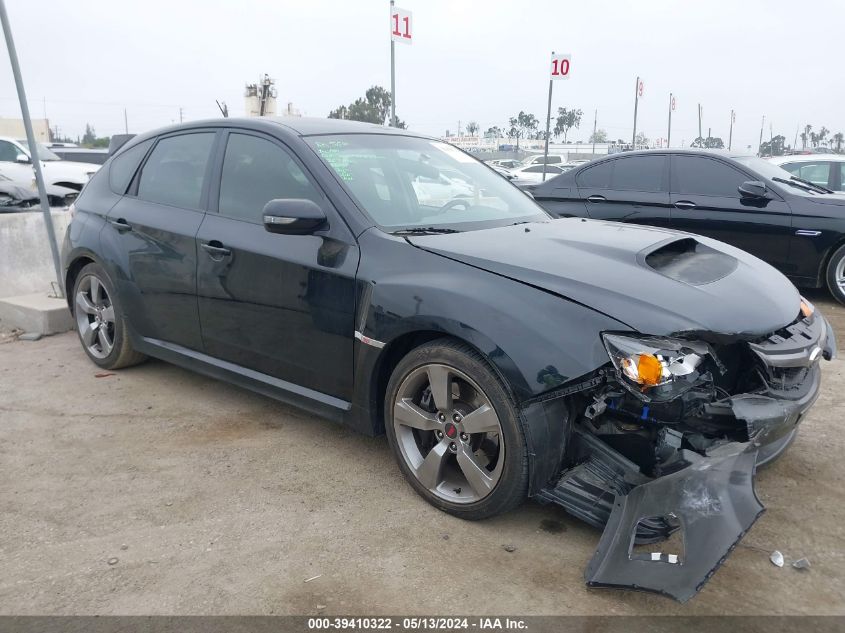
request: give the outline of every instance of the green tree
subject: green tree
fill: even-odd
[[[517,142],[515,147],[519,148],[519,138],[530,137],[533,132],[537,129],[539,122],[533,114],[527,113],[520,111],[518,115],[509,119],[510,130],[508,132],[509,136],[515,138]]]
[[[558,116],[554,128],[554,133],[556,137],[562,135],[566,144],[569,130],[573,128],[579,128],[583,112],[581,109],[568,109],[562,107],[558,109]]]
[[[607,132],[603,129],[598,129],[590,135],[588,142],[591,143],[604,143],[608,141],[608,137]]]
[[[471,136],[475,136],[479,131],[479,127],[478,123],[474,121],[469,121],[466,126],[467,133]]]
[[[812,125],[806,124],[804,130],[801,136],[803,144],[802,149],[806,149],[808,139],[811,139],[811,135]]]
[[[364,98],[359,98],[347,106],[340,106],[329,113],[328,118],[347,119],[384,125],[387,123],[391,106],[391,95],[386,89],[380,86],[373,86],[365,92]],[[406,124],[397,118],[393,122],[395,127],[405,128]]]
[[[836,152],[841,153],[842,144],[845,137],[842,132],[837,132],[833,137],[833,141],[836,145]]]
[[[650,144],[650,140],[643,132],[639,132],[636,136],[636,146],[646,146]]]
[[[500,138],[503,134],[503,130],[497,126],[491,126],[483,135],[488,138]]]
[[[89,145],[93,144],[96,139],[96,135],[94,129],[90,124],[86,123],[85,132],[82,138],[82,144]]]

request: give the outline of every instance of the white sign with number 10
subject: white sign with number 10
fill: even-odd
[[[392,6],[390,13],[390,19],[391,39],[396,42],[411,44],[412,40],[412,12]]]
[[[552,54],[551,61],[551,73],[550,78],[553,80],[558,80],[569,79],[571,67],[571,54]]]

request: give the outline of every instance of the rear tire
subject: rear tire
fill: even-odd
[[[439,339],[416,348],[398,363],[388,383],[385,399],[385,422],[387,438],[402,472],[415,491],[437,508],[464,519],[477,520],[501,514],[517,507],[527,497],[528,479],[528,459],[525,439],[518,411],[505,385],[485,359],[471,347],[449,339]]]
[[[845,244],[836,250],[832,255],[828,264],[826,272],[826,280],[828,288],[835,299],[840,303],[845,304]]]
[[[84,350],[90,359],[98,366],[105,369],[118,369],[143,362],[147,357],[133,349],[129,341],[125,316],[113,284],[103,268],[99,264],[91,263],[82,268],[75,281],[71,300],[72,312],[78,334]]]

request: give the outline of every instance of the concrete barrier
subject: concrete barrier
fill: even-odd
[[[55,281],[55,273],[42,212],[31,212],[0,214],[0,299],[8,297],[38,293],[46,295],[51,292],[51,282]],[[52,214],[55,231],[60,249],[70,220],[70,212],[63,210],[54,210]]]

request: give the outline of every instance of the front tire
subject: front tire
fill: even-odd
[[[464,519],[477,520],[501,514],[518,506],[527,497],[528,477],[528,462],[526,445],[519,414],[506,387],[484,358],[470,347],[448,339],[439,339],[416,348],[400,361],[390,379],[385,396],[385,423],[388,440],[404,476],[416,492],[437,508]]]
[[[840,303],[845,304],[845,244],[836,250],[831,257],[826,270],[826,280],[828,288],[835,299]]]
[[[126,321],[113,284],[103,268],[95,263],[90,263],[82,269],[76,279],[73,290],[72,311],[78,334],[84,350],[90,359],[98,366],[105,369],[117,369],[137,364],[145,360],[146,356],[134,350],[131,346],[127,332]]]

